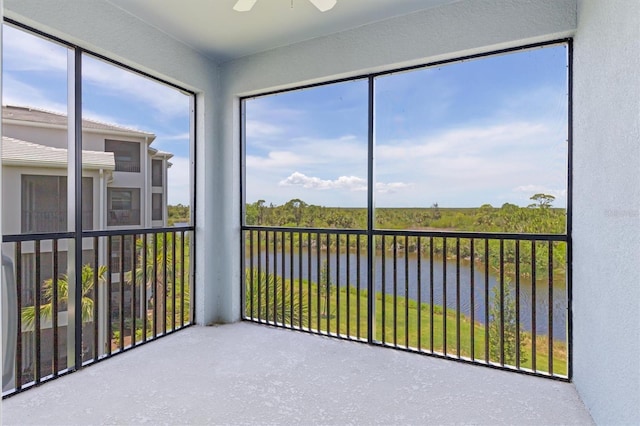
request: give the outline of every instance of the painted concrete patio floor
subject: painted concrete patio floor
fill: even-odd
[[[192,327],[67,376],[2,401],[2,424],[302,424],[592,424],[592,420],[572,384],[506,372],[377,347],[247,323],[211,327]]]

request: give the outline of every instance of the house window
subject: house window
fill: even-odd
[[[108,226],[140,225],[140,188],[108,188],[108,203],[109,209],[108,222]]]
[[[67,231],[67,176],[22,175],[21,184],[21,229],[22,233],[43,232],[62,232]],[[93,228],[93,178],[85,177],[82,180],[82,230],[89,230]]]
[[[157,187],[163,187],[163,160],[152,160],[152,186]]]
[[[163,220],[163,195],[155,192],[152,196],[152,220]]]
[[[115,161],[115,171],[124,172],[133,172],[140,173],[140,144],[135,142],[128,142],[112,140],[105,140],[105,151],[114,153]]]

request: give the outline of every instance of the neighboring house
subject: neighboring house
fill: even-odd
[[[167,225],[167,172],[172,154],[160,151],[151,147],[155,134],[91,120],[83,120],[82,183],[82,230],[97,230],[163,227]],[[2,224],[4,234],[18,234],[64,232],[69,231],[67,177],[68,151],[66,115],[30,107],[2,106]],[[22,245],[22,305],[33,305],[36,280],[36,250],[33,241]],[[39,282],[52,278],[53,265],[52,241],[43,241],[41,245]],[[120,279],[121,239],[113,238],[110,252],[112,283],[117,284]],[[61,239],[58,249],[58,265],[60,275],[67,272],[67,241]],[[93,243],[90,238],[83,241],[83,263],[93,264]],[[100,238],[99,263],[104,266],[108,263],[107,238]],[[125,243],[124,271],[130,269],[133,244]],[[119,293],[116,284],[110,296],[117,301]],[[13,253],[7,249],[7,255],[15,262]],[[128,303],[130,294],[125,294]]]
[[[83,120],[83,229],[99,229],[140,227],[144,228],[167,226],[167,173],[172,155],[150,147],[155,138],[154,134],[91,120]],[[3,106],[3,201],[20,199],[20,203],[3,204],[3,227],[5,234],[41,232],[59,232],[67,230],[66,208],[67,120],[65,115],[28,107]]]

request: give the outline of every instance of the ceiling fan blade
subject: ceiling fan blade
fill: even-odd
[[[322,12],[325,12],[331,9],[336,5],[337,1],[338,0],[309,0],[316,8]]]
[[[251,10],[257,1],[258,0],[238,0],[233,8],[235,11],[242,12],[246,12]]]

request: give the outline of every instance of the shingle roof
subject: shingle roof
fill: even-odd
[[[43,167],[49,166],[52,167],[66,165],[68,160],[68,149],[56,148],[7,137],[2,136],[2,164],[31,165]],[[82,155],[83,168],[114,170],[115,166],[114,154],[110,152],[93,151],[83,150]]]
[[[3,105],[2,110],[2,118],[12,120],[38,123],[63,126],[67,126],[67,115],[31,107],[27,107],[7,105]],[[83,129],[105,130],[122,132],[135,133],[144,136],[150,137],[156,136],[152,133],[146,132],[122,126],[100,122],[95,120],[83,119]]]

